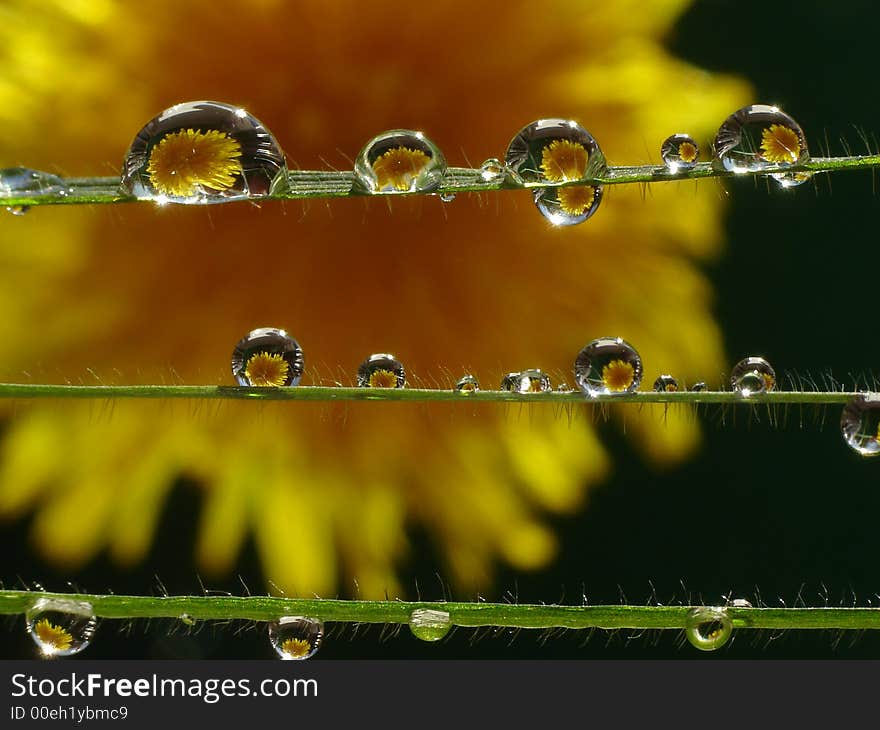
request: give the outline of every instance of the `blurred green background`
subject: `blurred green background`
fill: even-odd
[[[535,575],[503,571],[484,599],[577,603],[583,593],[591,603],[722,602],[725,594],[771,605],[875,605],[880,587],[876,522],[880,509],[880,460],[862,460],[845,446],[838,431],[839,408],[779,410],[780,425],[772,425],[763,410],[751,419],[745,409],[701,411],[706,443],[698,457],[681,467],[660,473],[648,468],[615,428],[602,428],[606,443],[613,444],[614,477],[593,490],[588,508],[581,514],[554,520],[564,547],[552,567]],[[880,262],[875,231],[880,202],[870,173],[841,173],[788,192],[745,180],[725,185],[731,199],[726,219],[727,251],[707,272],[717,294],[717,315],[731,359],[762,353],[772,362],[786,387],[785,372],[826,385],[828,376],[850,388],[861,374],[880,372],[872,271]],[[855,152],[863,151],[862,130],[876,152],[880,101],[874,92],[876,59],[872,41],[857,29],[876,25],[880,13],[871,3],[696,2],[667,41],[676,54],[705,68],[743,75],[755,85],[755,102],[776,103],[801,122],[814,154],[844,154],[844,139]],[[355,634],[330,627],[320,658],[359,658],[555,658],[880,657],[880,636],[874,633],[840,635],[833,632],[740,632],[726,648],[710,656],[697,653],[674,632],[641,634],[479,634],[458,630],[440,645],[423,645],[408,634],[361,628]],[[171,593],[198,592],[191,532],[183,528],[196,520],[200,499],[192,487],[181,482],[168,500],[149,559],[132,572],[120,572],[102,558],[77,575],[78,586],[95,592],[140,593],[157,589],[156,575]],[[202,626],[195,634],[162,622],[135,623],[125,628],[106,622],[85,657],[272,657],[265,635],[260,627]],[[5,526],[0,534],[1,577],[8,588],[21,579],[63,591],[67,577],[28,551],[28,520]],[[412,535],[417,559],[405,564],[401,584],[418,585],[425,600],[444,597],[439,561],[424,536]],[[1,657],[31,657],[34,650],[17,616],[0,635]],[[254,592],[262,591],[259,563],[250,545],[237,569]],[[242,584],[211,585],[240,595]]]

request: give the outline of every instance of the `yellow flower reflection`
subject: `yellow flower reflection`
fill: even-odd
[[[780,163],[796,163],[801,153],[801,147],[799,138],[796,132],[791,128],[781,124],[773,124],[769,127],[764,129],[762,133],[762,141],[760,146],[761,156],[769,162]]]
[[[398,191],[409,191],[413,181],[423,172],[432,159],[427,154],[420,150],[403,147],[395,147],[385,152],[373,162],[372,167],[376,176],[377,188],[383,190],[390,187]]]
[[[463,371],[495,384],[505,372],[533,364],[570,383],[574,355],[595,336],[618,335],[636,345],[648,369],[703,380],[723,367],[719,335],[710,313],[711,289],[694,261],[718,252],[722,204],[711,183],[657,184],[646,200],[636,186],[608,190],[599,213],[582,226],[553,230],[535,210],[528,194],[461,196],[450,205],[433,198],[271,203],[191,207],[146,205],[42,208],[0,221],[0,348],[3,380],[230,383],[229,352],[242,333],[261,326],[285,327],[303,344],[308,364],[303,383],[352,382],[363,352],[398,352],[415,384],[450,387]],[[132,4],[108,0],[34,3],[8,2],[0,26],[2,166],[23,164],[69,175],[114,174],[136,131],[159,111],[187,99],[214,99],[244,106],[274,131],[295,168],[349,167],[363,140],[388,129],[424,129],[456,165],[498,156],[523,124],[553,114],[582,121],[614,163],[643,162],[645,140],[661,140],[680,127],[708,138],[723,118],[749,100],[743,83],[699,70],[671,56],[661,44],[685,2],[553,3],[536,12],[530,2],[509,2],[501,14],[492,3],[384,3],[370,13],[354,2],[252,0],[219,10],[215,2],[155,0],[148,15]],[[193,533],[199,569],[208,579],[233,572],[242,546],[251,535],[267,576],[290,593],[349,593],[356,579],[362,597],[398,593],[397,567],[410,556],[412,534],[425,535],[446,562],[437,569],[460,587],[487,586],[496,560],[522,570],[544,567],[559,547],[546,517],[583,508],[588,487],[605,478],[611,468],[586,406],[571,422],[550,406],[508,410],[495,404],[300,404],[242,401],[208,404],[118,401],[111,403],[22,403],[10,410],[0,454],[0,515],[10,519],[33,513],[32,536],[44,556],[72,570],[105,551],[122,566],[142,561],[150,546],[168,496],[181,474],[200,487],[202,508],[198,525],[176,525]],[[673,463],[694,451],[698,426],[686,412],[621,408],[628,437],[658,464]]]
[[[42,619],[34,625],[33,631],[46,651],[55,653],[66,651],[71,647],[73,639],[70,633],[63,628],[52,623],[47,619]]]
[[[147,172],[151,183],[159,194],[184,197],[193,195],[202,187],[217,191],[227,190],[235,183],[235,177],[240,171],[241,148],[238,142],[224,133],[216,130],[200,131],[187,129],[168,134],[153,147],[147,166]]]

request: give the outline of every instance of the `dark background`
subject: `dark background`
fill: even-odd
[[[584,592],[591,603],[722,602],[724,594],[770,605],[877,605],[879,585],[877,525],[880,512],[880,460],[863,460],[845,446],[839,434],[839,408],[780,409],[776,426],[765,409],[754,418],[712,407],[701,414],[706,438],[701,455],[683,467],[663,474],[650,470],[611,427],[603,435],[613,448],[615,477],[594,490],[585,513],[556,521],[564,545],[559,561],[538,575],[502,573],[487,599],[579,603]],[[717,315],[731,359],[763,353],[775,366],[786,388],[785,372],[826,388],[830,378],[850,388],[867,373],[880,373],[876,321],[880,305],[872,280],[880,260],[876,231],[880,204],[870,172],[842,172],[786,192],[749,180],[731,182],[726,254],[707,271],[717,295]],[[806,132],[813,156],[865,151],[865,135],[876,152],[880,102],[875,87],[873,39],[863,30],[877,25],[878,9],[868,3],[696,2],[667,41],[676,54],[706,68],[740,74],[755,84],[755,102],[776,103],[797,119]],[[704,658],[675,633],[477,633],[459,630],[438,645],[421,644],[404,630],[329,628],[320,657],[593,658]],[[85,657],[271,658],[263,627],[205,625],[194,631],[169,622],[105,623]],[[199,499],[193,487],[180,483],[167,504],[150,557],[137,571],[122,573],[100,560],[78,576],[78,587],[96,592],[158,593],[157,573],[170,593],[199,592],[190,533],[180,527],[195,522]],[[792,632],[742,632],[715,657],[880,657],[880,637],[876,633]],[[27,551],[28,524],[23,521],[0,530],[1,563],[19,572],[0,576],[8,588],[38,579],[49,590],[67,590],[66,578]],[[404,566],[403,585],[418,586],[425,600],[446,596],[427,540],[413,536],[419,562]],[[16,616],[0,629],[0,657],[33,657],[33,647]],[[264,590],[254,550],[248,549],[237,568],[254,592]],[[242,594],[241,582],[210,586]]]

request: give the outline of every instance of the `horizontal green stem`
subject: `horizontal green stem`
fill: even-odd
[[[343,387],[337,386],[302,386],[286,388],[191,385],[65,385],[0,383],[0,399],[170,399],[229,400],[341,401],[472,402],[507,402],[572,404],[576,403],[699,404],[844,404],[861,394],[856,392],[832,391],[773,391],[755,394],[747,398],[733,391],[666,392],[646,391],[599,396],[590,399],[579,391],[554,391],[542,393],[524,393],[489,390],[462,392],[451,389]]]
[[[456,193],[587,185],[609,185],[690,180],[735,176],[730,172],[713,168],[711,162],[701,162],[688,171],[670,172],[666,166],[659,165],[625,166],[609,166],[603,176],[579,181],[558,184],[544,183],[524,183],[505,175],[485,180],[480,169],[470,168],[448,168],[443,183],[436,193],[452,196]],[[62,179],[63,190],[43,193],[4,189],[0,179],[0,204],[10,207],[63,204],[94,204],[133,202],[137,200],[122,191],[119,177],[79,177]],[[354,185],[354,173],[349,171],[289,171],[289,189],[262,196],[260,200],[348,197],[363,195]],[[880,166],[880,155],[829,157],[815,158],[801,165],[784,167],[776,166],[760,171],[737,173],[738,177],[764,175],[775,172],[826,172],[851,169],[868,169]]]
[[[453,625],[464,627],[556,628],[585,629],[681,629],[685,627],[687,612],[696,606],[651,606],[617,605],[573,606],[472,602],[415,602],[219,596],[133,596],[53,593],[0,590],[0,615],[24,614],[39,598],[88,602],[96,616],[109,619],[174,618],[185,616],[194,620],[235,620],[270,621],[285,616],[305,616],[331,622],[407,624],[413,610],[423,608],[447,611]],[[735,627],[757,629],[880,629],[880,608],[831,607],[815,608],[760,608],[728,606],[727,611]]]

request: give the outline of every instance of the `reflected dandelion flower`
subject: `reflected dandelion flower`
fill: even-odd
[[[197,131],[190,128],[166,135],[152,150],[147,167],[147,174],[155,190],[161,194],[181,197],[192,196],[202,187],[217,191],[226,190],[234,185],[240,170],[241,147],[237,140],[218,130]]]
[[[792,129],[776,122],[763,130],[760,148],[761,157],[769,162],[777,163],[796,164],[801,156],[801,146],[798,134]]]

